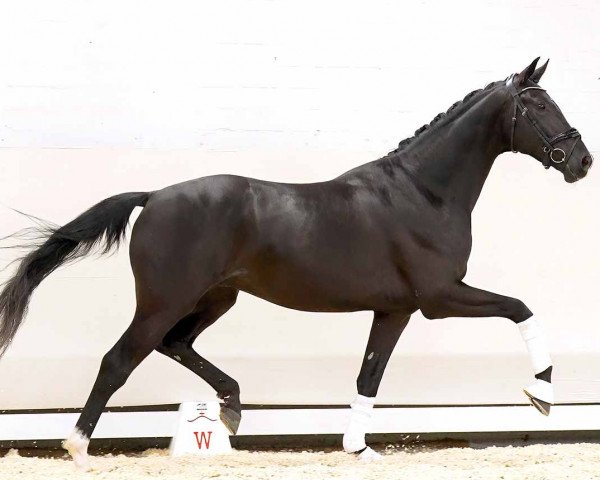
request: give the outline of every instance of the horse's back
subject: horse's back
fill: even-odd
[[[158,274],[171,280],[206,284],[225,283],[276,303],[299,309],[320,310],[360,309],[364,306],[378,303],[377,297],[388,299],[403,292],[394,265],[388,235],[377,221],[363,191],[345,182],[337,180],[308,184],[286,184],[226,175],[198,179],[169,187],[153,194],[135,225],[131,245],[132,264],[136,278],[153,282]]]
[[[389,306],[407,293],[394,265],[393,243],[387,225],[382,224],[380,215],[382,207],[368,190],[338,179],[326,182],[307,184],[280,184],[251,180],[248,196],[251,233],[242,267],[243,274],[231,279],[231,285],[275,303],[300,310],[341,311],[367,309],[371,306]]]

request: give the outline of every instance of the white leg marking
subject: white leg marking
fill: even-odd
[[[72,457],[78,469],[85,471],[91,470],[91,468],[87,451],[90,439],[83,435],[79,429],[75,429],[72,433],[62,444],[63,448],[67,450]]]
[[[548,349],[546,339],[540,326],[536,319],[532,317],[522,322],[517,324],[523,339],[525,342],[530,356],[535,375],[542,372],[552,365],[552,363]]]
[[[348,453],[352,453],[364,450],[358,457],[362,460],[373,460],[375,456],[380,456],[375,452],[366,446],[365,435],[370,430],[373,407],[376,398],[366,397],[361,395],[357,395],[356,399],[351,405],[351,413],[348,426],[343,438],[343,448]]]
[[[523,339],[526,344],[530,357],[533,368],[535,374],[539,374],[552,365],[551,357],[549,353],[545,336],[537,320],[532,317],[525,321],[517,324]],[[537,378],[533,383],[525,388],[525,392],[529,395],[535,398],[551,404],[554,404],[554,398],[553,387],[551,383]]]

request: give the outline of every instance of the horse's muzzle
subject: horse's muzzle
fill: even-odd
[[[577,160],[574,158],[570,159],[566,164],[565,168],[564,173],[565,180],[569,183],[573,183],[585,177],[587,174],[593,163],[593,158],[589,153],[579,160]]]
[[[587,172],[591,167],[593,163],[593,157],[590,155],[586,155],[581,161],[581,166],[583,171]]]

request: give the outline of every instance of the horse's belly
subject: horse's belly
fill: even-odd
[[[268,301],[292,309],[308,311],[338,312],[366,310],[374,310],[381,311],[403,309],[410,309],[414,301],[407,286],[392,268],[362,271],[346,267],[338,269],[322,268],[306,269],[280,265],[256,270],[251,269],[227,283],[241,290]]]

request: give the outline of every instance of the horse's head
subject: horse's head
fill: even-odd
[[[520,73],[509,78],[506,83],[512,97],[511,124],[511,150],[530,155],[537,159],[547,168],[551,166],[562,172],[566,181],[571,183],[585,177],[593,161],[592,156],[583,143],[577,130],[571,127],[558,106],[543,88],[539,87],[539,82],[546,69],[548,62],[536,69],[539,57]]]

